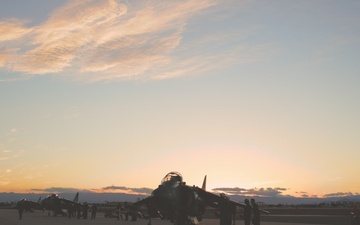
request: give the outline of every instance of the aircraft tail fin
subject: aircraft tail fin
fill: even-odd
[[[207,175],[205,175],[204,180],[202,185],[202,189],[205,190],[206,190],[206,185]]]
[[[79,200],[79,193],[78,191],[73,200],[74,202],[78,202]]]

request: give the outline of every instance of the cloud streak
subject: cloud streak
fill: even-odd
[[[19,157],[23,152],[24,151],[13,151],[6,149],[0,149],[0,161],[2,161],[14,159]]]
[[[70,1],[64,6],[58,9],[42,24],[33,27],[27,26],[27,22],[15,19],[0,21],[0,44],[5,47],[0,48],[0,68],[10,71],[31,75],[52,74],[81,74],[79,79],[95,80],[93,81],[131,78],[155,78],[160,79],[182,75],[195,69],[190,67],[189,58],[184,60],[176,59],[170,55],[180,46],[187,23],[192,16],[215,4],[213,0],[157,2],[138,3],[133,5],[113,0],[99,1],[87,0],[85,1]],[[189,69],[177,68],[176,64],[183,65]]]
[[[123,186],[109,186],[99,189],[90,189],[92,190],[86,189],[82,189],[67,187],[68,188],[58,187],[53,187],[41,189],[37,188],[33,188],[29,190],[42,193],[74,193],[78,192],[89,193],[118,193],[131,194],[150,195],[153,190],[154,189],[146,188],[131,188]]]
[[[335,192],[337,193],[332,193],[326,194],[323,196],[327,198],[338,197],[349,197],[359,195],[359,193],[345,192]]]
[[[108,186],[99,190],[99,191],[104,192],[119,192],[131,194],[141,194],[150,195],[152,193],[153,189],[147,188],[132,188],[121,186]]]
[[[44,193],[72,193],[81,192],[90,193],[91,191],[84,189],[71,188],[55,187],[51,187],[49,188],[40,189],[36,188],[30,189],[32,191]]]
[[[238,195],[249,196],[268,197],[281,197],[283,192],[289,190],[286,188],[282,188],[278,187],[274,188],[267,187],[269,188],[254,188],[248,189],[236,187],[234,188],[218,188],[212,189],[214,192],[219,193],[219,192],[224,193],[231,195]]]
[[[292,198],[301,198],[305,199],[310,198],[322,198],[326,199],[329,198],[350,197],[354,197],[359,196],[360,193],[346,192],[342,192],[332,193],[326,194],[321,197],[315,195],[311,195],[306,192],[296,192],[297,196],[287,195],[282,194],[289,189],[287,188],[282,188],[278,187],[274,188],[269,187],[267,188],[252,188],[248,189],[236,187],[232,188],[215,188],[211,190],[216,194],[223,193],[235,196],[259,197],[270,198],[283,198],[287,197]],[[134,188],[123,186],[116,186],[112,185],[98,189],[81,189],[69,187],[65,188],[61,187],[53,187],[41,189],[35,187],[29,190],[39,193],[74,193],[78,192],[87,193],[118,193],[134,195],[150,195],[154,189],[144,187],[142,188]],[[0,175],[0,185],[5,185],[9,183],[4,177]]]

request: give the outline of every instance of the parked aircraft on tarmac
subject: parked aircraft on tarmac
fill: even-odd
[[[38,198],[40,199],[36,202],[25,199],[22,199],[18,202],[16,207],[18,208],[22,208],[25,212],[33,212],[35,210],[44,210],[44,208],[42,204],[41,203],[41,197]]]
[[[202,188],[195,186],[189,186],[184,182],[181,174],[177,172],[169,172],[162,180],[160,185],[152,192],[151,196],[144,199],[133,204],[132,207],[138,208],[145,204],[150,217],[149,224],[151,223],[151,218],[155,218],[158,217],[172,221],[175,225],[196,224],[201,220],[207,206],[213,207],[220,211],[220,224],[225,225],[230,225],[232,221],[232,217],[235,213],[236,207],[240,207],[244,208],[245,204],[238,203],[231,200],[224,194],[218,195],[206,191],[206,175],[203,182]]]
[[[72,201],[64,198],[59,197],[57,194],[53,194],[49,195],[41,202],[48,211],[49,209],[49,214],[50,216],[50,211],[53,211],[54,215],[55,216],[59,214],[61,215],[65,215],[63,209],[69,209],[69,208],[73,209],[77,206],[80,207],[84,204],[82,204],[78,202],[79,196],[79,192],[78,192]]]

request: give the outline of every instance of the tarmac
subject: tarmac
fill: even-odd
[[[90,218],[86,219],[69,218],[61,216],[53,217],[55,216],[48,216],[48,212],[37,211],[30,213],[28,212],[23,214],[22,220],[19,219],[19,215],[17,210],[13,209],[0,209],[0,225],[148,225],[148,219],[139,219],[136,221],[126,221],[118,220],[115,218],[105,218],[103,213],[98,213],[96,219],[91,220]],[[320,224],[306,223],[299,223],[277,222],[261,222],[261,225],[324,225],[324,223]],[[199,225],[219,225],[219,219],[203,219]],[[159,219],[152,219],[152,225],[171,225],[171,222]],[[243,225],[244,221],[240,220],[236,220],[236,225]]]

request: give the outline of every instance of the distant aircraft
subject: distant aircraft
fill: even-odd
[[[50,216],[50,211],[53,211],[54,215],[55,216],[57,216],[59,214],[64,216],[65,214],[63,211],[63,209],[69,209],[69,208],[73,209],[77,206],[81,207],[83,205],[82,204],[78,202],[79,196],[79,192],[77,192],[77,193],[72,201],[64,198],[59,197],[57,194],[53,194],[49,195],[41,202],[44,206],[45,208],[49,210],[49,214]]]
[[[184,182],[181,174],[177,172],[169,172],[162,180],[160,186],[152,192],[151,196],[137,202],[132,205],[133,208],[141,208],[139,207],[145,204],[150,217],[149,224],[151,224],[151,218],[161,217],[160,218],[169,220],[176,225],[195,224],[202,220],[202,216],[204,213],[207,205],[220,211],[220,225],[231,225],[233,215],[234,215],[237,206],[244,208],[245,204],[238,203],[230,200],[226,195],[222,194],[220,196],[206,191],[206,175],[203,182],[202,188],[195,186],[189,186]]]

